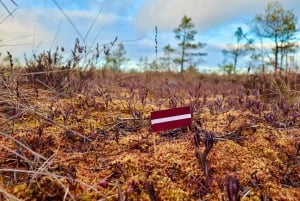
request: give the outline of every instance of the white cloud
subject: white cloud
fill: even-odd
[[[170,0],[166,1],[158,0],[145,0],[144,4],[134,18],[134,22],[135,26],[138,31],[147,32],[150,30],[156,25],[165,30],[173,30],[180,22],[181,18],[185,15],[192,18],[192,20],[200,30],[205,30],[215,28],[223,23],[236,19],[242,20],[243,21],[251,19],[257,14],[264,12],[267,2],[259,0],[249,0],[245,1],[237,0],[183,0]],[[288,9],[296,8],[300,6],[300,1],[296,0],[282,0],[284,6]]]
[[[221,50],[229,43],[233,42],[234,38],[233,34],[237,27],[241,26],[245,32],[247,29],[246,23],[253,19],[258,14],[263,14],[266,7],[269,1],[253,0],[170,0],[166,1],[158,0],[145,0],[145,2],[137,13],[133,20],[133,22],[136,32],[141,33],[146,33],[153,32],[155,26],[158,26],[159,31],[171,33],[179,24],[183,16],[186,15],[192,19],[198,32],[197,39],[198,40],[207,44],[207,47],[203,51],[207,51],[208,56],[203,59],[208,62],[208,65],[215,65],[222,62]],[[292,9],[298,17],[300,14],[300,9],[295,9],[300,7],[300,0],[282,0],[280,1],[285,9]],[[174,41],[174,36],[170,35],[170,38],[165,38],[163,43],[167,44],[176,45],[178,41]]]
[[[84,1],[80,0],[75,0],[71,2],[64,0],[56,0],[61,6],[70,18],[82,36],[84,37],[100,9],[101,13],[89,34],[87,39],[88,45],[96,38],[99,43],[109,42],[116,36],[122,41],[134,40],[130,42],[124,42],[131,58],[145,56],[152,57],[155,51],[154,48],[155,44],[154,39],[155,34],[154,27],[158,25],[158,49],[159,53],[164,46],[170,43],[174,48],[177,44],[172,31],[178,26],[183,15],[191,17],[196,26],[198,32],[197,39],[201,42],[207,43],[207,47],[203,51],[208,51],[208,57],[203,59],[209,62],[211,60],[216,62],[215,56],[217,51],[225,47],[226,44],[231,42],[233,33],[238,26],[244,26],[246,21],[253,19],[256,14],[263,13],[268,1],[254,0],[88,0]],[[41,51],[46,50],[57,45],[62,46],[68,51],[72,48],[75,38],[79,37],[75,30],[62,13],[51,0],[30,0],[22,1],[16,0],[20,7],[14,14],[14,18],[10,18],[0,25],[1,30],[0,35],[0,39],[4,40],[0,44],[0,52],[4,53],[8,50],[22,58],[24,52],[30,55],[32,50],[36,48],[41,44],[38,50]],[[294,9],[295,15],[300,16],[300,4],[300,0],[280,0],[286,9]],[[17,44],[20,43],[30,43],[30,45],[12,47],[2,46],[4,44]],[[0,5],[2,15],[0,19],[4,17],[6,13]],[[95,37],[100,33],[99,38]],[[59,36],[55,39],[56,34]]]
[[[12,54],[17,57],[23,57],[24,52],[30,53],[39,43],[47,44],[51,38],[52,34],[44,25],[39,22],[37,17],[33,14],[29,12],[28,14],[20,10],[14,14],[14,17],[8,19],[0,25],[1,29],[0,38],[2,41],[0,44],[0,52],[11,51]]]
[[[185,15],[192,18],[193,22],[201,29],[205,29],[216,25],[229,18],[228,14],[232,15],[231,9],[232,11],[234,8],[229,6],[229,9],[225,9],[227,8],[222,6],[226,1],[206,0],[201,1],[197,0],[171,0],[167,1],[155,0],[148,0],[141,8],[134,19],[134,23],[138,31],[143,31],[147,32],[151,29],[156,25],[161,29],[170,31],[177,27],[180,22],[181,18]],[[227,6],[228,4],[227,0],[226,2]]]
[[[62,13],[56,8],[20,8],[14,13],[13,17],[9,17],[4,23],[0,24],[1,29],[0,36],[0,51],[3,55],[7,50],[12,52],[12,54],[22,60],[25,52],[30,57],[33,51],[41,52],[53,48],[57,45],[65,47],[67,51],[70,50],[74,44],[75,38],[79,38],[78,34]],[[95,18],[98,12],[87,12],[84,10],[64,10],[67,14],[81,34],[84,37]],[[118,16],[113,13],[106,13],[108,14],[101,13],[88,36],[88,43],[92,43],[96,36],[102,29],[104,25],[109,26],[119,20]],[[110,40],[113,38],[108,36]],[[57,33],[58,38],[55,37]],[[61,23],[61,27],[59,27]]]

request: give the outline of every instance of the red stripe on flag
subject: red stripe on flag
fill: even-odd
[[[164,110],[156,111],[151,112],[151,119],[155,119],[167,117],[179,115],[185,114],[189,114],[191,113],[191,109],[190,106],[186,106],[188,107],[182,107],[178,108],[168,109]]]
[[[177,128],[190,126],[192,122],[191,108],[192,107],[189,106],[185,107],[170,109],[158,111],[151,112],[151,127],[152,131],[159,131]],[[162,122],[156,123],[152,123],[159,120],[163,118],[167,118],[167,120],[163,120]],[[168,119],[173,119],[171,118],[175,118],[175,120],[170,120]]]

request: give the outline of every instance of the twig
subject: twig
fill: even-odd
[[[70,178],[65,176],[57,175],[47,171],[46,172],[42,172],[27,170],[18,169],[2,168],[4,169],[0,169],[0,172],[15,172],[31,174],[38,174],[52,177],[53,178],[66,189],[67,187],[59,180],[64,178],[67,179],[72,179],[72,180],[77,182],[83,185],[88,188],[93,190],[100,195],[102,196],[104,195],[100,192],[94,187],[84,182],[77,179]],[[74,200],[75,200],[74,196],[69,192],[68,194],[69,194],[73,201]]]
[[[117,126],[121,125],[123,123],[121,122],[117,122],[119,123],[115,124],[104,131],[108,132],[113,129]]]
[[[0,172],[17,172],[21,173],[34,174],[39,173],[41,175],[51,176],[53,178],[65,189],[67,189],[67,187],[58,179],[61,178],[66,178],[68,177],[56,175],[49,172],[40,172],[27,170],[15,169],[3,168],[5,169],[0,169]],[[75,201],[75,198],[69,191],[68,194],[71,198],[71,199]]]
[[[69,192],[69,188],[67,188],[65,193],[64,196],[63,201],[65,201]]]
[[[48,165],[50,160],[51,160],[57,155],[59,148],[58,148],[55,153],[50,156],[37,170],[37,172],[41,172],[45,170],[47,170],[47,165]],[[37,174],[35,175],[33,175],[33,178],[34,180]]]
[[[12,12],[5,17],[0,23],[1,24],[6,21],[9,17],[11,17],[13,13],[18,9],[16,7]],[[3,45],[0,46],[3,47]],[[5,44],[4,46],[6,46]],[[22,44],[21,43],[21,45],[22,45]]]
[[[219,136],[215,137],[215,136],[213,137],[214,141],[225,141],[229,139],[229,140],[233,138],[234,136],[238,136],[243,130],[248,129],[252,129],[256,128],[255,129],[259,127],[259,125],[250,125],[252,126],[241,127],[235,130],[231,131]],[[194,125],[197,131],[201,134],[201,133],[205,133],[207,131],[203,129],[196,123],[194,123]],[[204,140],[204,136],[201,136],[200,139],[203,140]]]
[[[2,132],[0,132],[0,136],[1,135],[5,137],[10,139],[18,144],[28,151],[33,155],[38,158],[40,158],[44,160],[47,160],[45,157],[34,151],[27,146],[23,144],[23,143],[18,140],[14,138],[9,135],[6,134]]]
[[[67,14],[63,9],[57,2],[56,0],[52,0],[53,2],[65,17],[72,26],[73,28],[76,32],[80,38],[84,43],[86,43],[84,38],[80,32],[79,31],[75,24],[73,22]]]
[[[7,192],[3,189],[2,188],[0,185],[0,193],[3,194],[4,198],[5,196],[7,200],[12,201],[23,201],[19,199],[12,194],[11,194]]]
[[[3,0],[0,0],[0,2],[5,9],[9,14],[11,17],[12,15],[12,13],[8,8],[2,1]]]
[[[143,120],[149,120],[149,117],[141,118],[124,118],[118,117],[118,120],[123,121],[130,121]]]
[[[11,152],[12,153],[18,157],[22,159],[29,164],[29,166],[33,167],[32,166],[33,163],[35,163],[26,157],[20,154],[16,151],[10,149],[0,144],[0,147],[6,150],[7,151]]]
[[[37,109],[33,109],[34,114],[35,114],[39,117],[51,123],[51,124],[61,128],[65,130],[73,131],[72,132],[72,134],[74,134],[84,139],[90,141],[88,142],[92,142],[92,138],[91,140],[90,138],[85,136],[78,132],[70,129],[66,126],[63,125],[56,122],[55,122],[49,118],[45,116],[37,111],[35,110]]]
[[[151,201],[156,201],[158,200],[156,194],[153,183],[148,181],[146,183],[146,189],[149,195]]]
[[[119,201],[124,201],[124,198],[122,193],[120,184],[119,180],[117,180],[117,184],[115,185],[117,185],[117,189]]]

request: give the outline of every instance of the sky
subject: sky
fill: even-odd
[[[150,61],[155,58],[155,25],[159,31],[157,35],[158,43],[158,57],[163,56],[162,48],[168,44],[176,48],[178,43],[173,31],[179,24],[184,15],[191,17],[197,31],[196,40],[207,45],[200,51],[208,54],[203,58],[204,62],[199,65],[199,69],[210,69],[217,68],[224,58],[221,51],[228,44],[234,41],[234,32],[239,26],[247,31],[247,24],[258,14],[263,14],[268,2],[263,0],[67,0],[2,0],[1,2],[13,13],[9,16],[7,10],[0,4],[0,51],[2,60],[8,50],[13,56],[19,58],[22,63],[25,53],[29,59],[33,53],[40,53],[46,50],[54,50],[57,46],[62,47],[69,53],[73,47],[75,39],[79,38],[82,43],[93,48],[97,43],[104,44],[111,42],[117,37],[117,42],[123,42],[127,53],[126,57],[131,58],[131,66],[138,62],[140,57],[148,57]],[[285,9],[293,10],[296,15],[300,17],[300,4],[300,0],[280,0]]]

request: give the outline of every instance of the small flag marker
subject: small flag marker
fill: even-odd
[[[188,107],[183,107],[171,109],[156,111],[151,112],[150,119],[151,117],[151,127],[152,131],[159,131],[177,128],[186,127],[190,126],[192,122],[191,106],[186,106]]]

